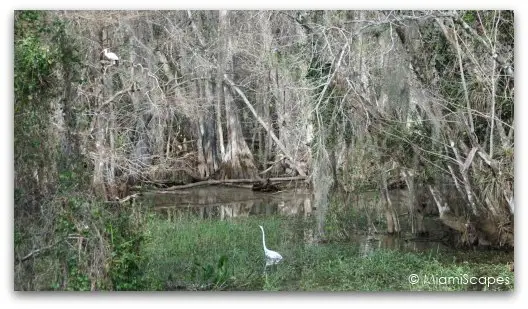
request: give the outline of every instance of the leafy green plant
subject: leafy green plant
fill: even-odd
[[[201,286],[213,289],[222,289],[228,285],[234,274],[233,267],[228,262],[228,257],[225,255],[221,255],[216,264],[208,264],[210,263],[203,264],[195,261],[193,269],[191,271],[194,276],[201,281]]]

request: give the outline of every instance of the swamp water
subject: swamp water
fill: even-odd
[[[513,262],[513,252],[485,250],[457,250],[445,243],[445,227],[432,216],[425,221],[431,231],[429,238],[416,238],[409,235],[392,236],[383,234],[383,214],[374,207],[376,196],[366,194],[355,200],[355,207],[330,206],[326,209],[313,209],[310,192],[302,189],[273,193],[254,192],[249,189],[222,186],[196,188],[161,194],[145,194],[140,201],[150,209],[147,232],[142,250],[144,279],[151,290],[161,290],[330,291],[416,291],[514,290],[514,276],[506,263]],[[284,259],[277,265],[266,266],[260,225],[264,226],[267,248],[279,252]],[[406,226],[404,212],[401,216],[402,227]]]

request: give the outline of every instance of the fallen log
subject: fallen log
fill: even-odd
[[[257,183],[262,181],[262,179],[227,179],[223,180],[209,180],[192,183],[183,185],[173,186],[163,190],[160,190],[160,192],[174,191],[177,190],[184,189],[201,186],[212,185],[224,184],[243,183]],[[305,180],[308,178],[305,176],[297,176],[293,177],[270,178],[269,181],[279,182],[290,181]]]

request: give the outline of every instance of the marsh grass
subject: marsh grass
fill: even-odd
[[[153,217],[149,224],[142,252],[145,262],[142,268],[147,289],[156,290],[254,290],[277,291],[454,291],[477,290],[514,290],[513,275],[503,261],[506,257],[499,252],[408,252],[379,249],[365,255],[360,253],[358,244],[347,242],[333,242],[325,244],[310,243],[305,241],[305,233],[311,226],[310,222],[297,218],[271,217],[260,217],[238,218],[224,221],[199,219],[191,216],[172,222]],[[264,225],[267,247],[282,254],[284,259],[280,264],[266,267],[259,225]],[[462,280],[447,282],[447,277],[507,277],[510,284],[465,284]],[[417,284],[411,285],[408,278],[410,274],[416,274],[422,279]],[[486,258],[487,253],[496,259]]]
[[[141,204],[121,205],[110,204],[71,194],[67,196],[59,196],[44,207],[47,211],[39,222],[31,224],[27,221],[16,221],[14,239],[16,263],[15,268],[15,290],[145,290],[149,291],[186,290],[300,291],[427,291],[514,290],[513,274],[506,263],[513,261],[513,254],[500,251],[470,251],[437,249],[433,251],[411,252],[400,246],[398,250],[380,249],[382,241],[372,242],[366,251],[365,238],[353,238],[357,231],[354,225],[365,224],[366,218],[331,205],[325,218],[323,242],[314,242],[319,226],[314,216],[282,216],[274,215],[241,217],[224,220],[199,218],[197,214],[183,212],[170,220]],[[266,267],[259,224],[265,228],[267,247],[280,253],[284,259],[277,265]],[[471,285],[463,281],[472,277],[508,280],[507,284],[489,284],[481,281]],[[38,243],[52,243],[49,248],[23,261],[19,261]],[[420,280],[413,286],[408,279],[411,274],[416,274]]]

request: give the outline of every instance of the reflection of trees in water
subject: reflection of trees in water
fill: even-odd
[[[168,221],[192,215],[198,218],[225,220],[229,218],[246,217],[254,215],[265,216],[276,215],[310,217],[315,219],[316,231],[307,231],[305,237],[308,242],[317,241],[316,237],[322,237],[326,218],[326,208],[315,209],[313,197],[305,191],[299,192],[282,192],[277,194],[263,193],[255,193],[249,190],[231,189],[186,191],[171,195],[150,196],[148,202],[157,210],[168,217]],[[352,222],[356,231],[372,234],[382,231],[377,225],[384,220],[382,203],[379,192],[367,192],[358,194],[349,194],[345,199],[343,210],[354,209],[354,213],[360,214],[364,217],[356,223]],[[399,189],[389,191],[393,205],[401,220],[403,231],[411,230],[409,219],[408,194]],[[429,230],[432,226],[425,225]]]
[[[163,205],[153,207],[156,211],[167,216],[168,220],[173,220],[186,215],[190,215],[205,219],[215,219],[224,220],[228,218],[243,217],[247,217],[251,215],[264,215],[268,216],[278,214],[287,216],[298,215],[309,216],[312,212],[311,202],[310,198],[306,196],[302,196],[282,198],[280,196],[264,199],[252,199],[244,201],[227,202],[218,203],[214,196],[200,195],[199,198],[193,198],[193,204],[189,203],[185,205],[180,204],[170,205],[165,199]]]
[[[361,255],[364,257],[377,250],[382,249],[386,249],[402,251],[410,251],[421,252],[429,250],[445,250],[447,247],[441,243],[424,239],[408,239],[400,237],[396,235],[382,235],[372,236],[368,235],[366,236],[358,236],[353,240],[358,243],[359,242]]]
[[[254,207],[255,202],[253,201],[249,201],[247,202],[237,202],[219,206],[220,210],[220,220],[224,220],[228,218],[241,217],[248,217],[252,208]]]
[[[433,204],[428,201],[426,193],[420,186],[414,189],[414,195],[410,194],[408,190],[399,189],[389,190],[388,194],[392,204],[392,209],[396,212],[402,233],[410,232],[417,235],[425,235],[433,233],[438,229],[438,223],[427,221],[427,216],[436,216],[437,214]],[[365,219],[365,223],[357,222],[359,232],[366,232],[369,234],[376,234],[385,232],[383,227],[386,222],[384,203],[386,203],[385,199],[382,199],[378,191],[369,191],[371,192],[351,193],[346,196],[345,208],[347,207],[353,209]]]

